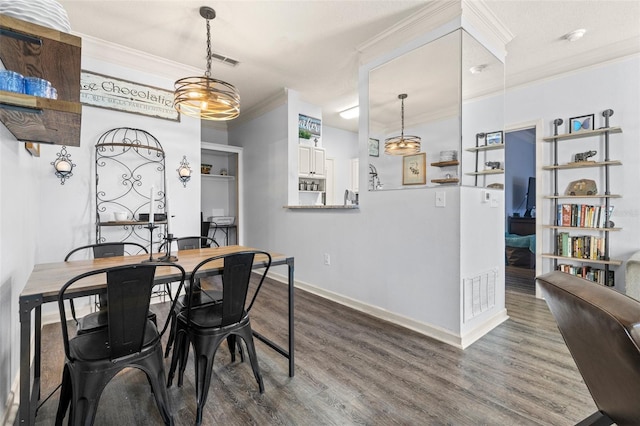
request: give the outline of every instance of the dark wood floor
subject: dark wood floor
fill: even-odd
[[[226,346],[218,352],[203,424],[253,425],[572,425],[595,411],[595,406],[565,346],[545,303],[533,297],[533,271],[507,272],[507,307],[510,318],[464,351],[301,291],[296,291],[296,376],[289,379],[285,359],[260,342],[256,343],[266,392],[260,395],[248,363],[231,363]],[[99,405],[96,425],[158,425],[161,420],[143,374],[136,370],[125,370],[106,387]],[[268,282],[252,315],[253,327],[285,344],[286,286]],[[63,362],[59,325],[48,325],[44,333],[43,387],[45,391],[53,389],[59,381]],[[192,377],[194,368],[189,364],[184,387],[169,389],[176,425],[192,425],[194,420],[195,396]],[[53,425],[58,396],[57,392],[40,408],[37,425]],[[153,305],[163,313],[165,305]]]

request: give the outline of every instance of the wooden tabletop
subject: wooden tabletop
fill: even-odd
[[[41,297],[46,300],[53,300],[57,298],[58,291],[67,281],[76,276],[92,270],[130,264],[136,264],[149,259],[149,254],[125,256],[40,264],[36,264],[19,298]],[[179,251],[173,254],[179,258],[175,263],[183,267],[188,274],[202,261],[210,257],[247,250],[260,250],[236,245],[228,246]],[[177,268],[165,267],[157,267],[156,272],[156,283],[176,281],[179,272]],[[104,277],[97,275],[83,281],[82,291],[88,291],[96,290],[105,286]],[[209,263],[203,271],[203,275],[214,273],[222,267],[222,261]],[[287,256],[277,253],[271,253],[273,263],[285,262]],[[256,256],[255,263],[261,263],[266,260],[266,256]],[[152,255],[156,260],[163,253],[156,253]]]

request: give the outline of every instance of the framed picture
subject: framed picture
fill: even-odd
[[[489,145],[493,145],[502,144],[504,143],[503,138],[503,131],[494,131],[496,132],[491,132],[486,134],[486,144]]]
[[[403,178],[402,185],[422,185],[426,184],[426,153],[421,153],[417,154],[403,156],[402,174]]]
[[[379,157],[379,140],[377,139],[369,138],[368,147],[368,152],[369,156],[378,157]]]
[[[589,114],[591,115],[587,115],[571,118],[570,117],[569,124],[569,133],[577,133],[583,131],[589,131],[594,129],[594,114]]]

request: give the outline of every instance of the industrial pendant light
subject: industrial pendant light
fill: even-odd
[[[204,6],[200,7],[200,15],[206,19],[207,37],[207,67],[204,76],[198,77],[187,77],[175,81],[174,105],[178,112],[190,116],[206,120],[224,121],[236,118],[240,112],[240,95],[234,86],[226,82],[211,78],[211,65],[212,57],[210,41],[210,21],[216,17],[215,10],[209,7]]]
[[[406,94],[401,94],[397,96],[401,101],[401,135],[389,138],[385,140],[385,153],[391,155],[406,155],[419,153],[421,145],[421,138],[417,136],[404,135],[404,100],[409,96]]]

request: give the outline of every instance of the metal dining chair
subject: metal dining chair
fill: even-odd
[[[233,353],[236,335],[240,337],[245,344],[254,376],[258,384],[260,393],[264,393],[264,386],[255,349],[249,314],[271,265],[271,256],[265,251],[245,251],[212,257],[201,262],[193,270],[190,276],[190,285],[187,290],[186,307],[177,314],[175,342],[167,384],[167,388],[172,385],[172,380],[179,362],[179,375],[178,386],[182,383],[189,347],[193,345],[196,382],[196,398],[197,404],[196,425],[201,425],[203,408],[207,399],[211,379],[214,357],[220,343],[226,339],[230,344],[230,348]],[[198,276],[203,268],[215,262],[222,263],[222,277],[223,287],[221,301],[204,304],[200,303],[200,293]],[[264,258],[262,265],[263,269],[260,280],[248,304],[249,285],[256,255]]]
[[[145,263],[100,269],[79,275],[66,282],[59,291],[58,298],[65,358],[60,398],[56,418],[56,425],[61,425],[69,407],[69,424],[75,426],[93,424],[102,392],[108,382],[125,368],[131,367],[141,369],[146,375],[160,413],[165,424],[172,425],[173,421],[168,394],[165,385],[165,377],[161,343],[161,338],[168,326],[168,320],[160,332],[147,315],[157,266],[176,268],[181,276],[180,285],[184,284],[185,270],[180,265],[169,263]],[[99,274],[105,276],[109,301],[106,326],[70,338],[66,316],[65,302],[77,297],[73,291],[74,285],[90,280]]]

